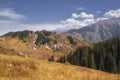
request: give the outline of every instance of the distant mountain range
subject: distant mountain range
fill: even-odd
[[[92,42],[96,42],[94,43],[109,39],[115,37],[120,36],[120,18],[116,18],[112,19],[102,20],[90,25],[84,27],[79,29],[72,29],[66,32],[67,33],[74,34],[78,36],[79,37]]]

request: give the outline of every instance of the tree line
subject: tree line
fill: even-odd
[[[86,67],[95,69],[104,71],[114,73],[120,73],[120,37],[116,37],[118,38],[115,38],[101,42],[94,44],[93,47],[78,47],[74,53],[69,53],[66,57],[66,55],[64,56],[62,56],[56,61],[62,63],[68,62],[73,65],[76,65]],[[52,62],[55,59],[51,59]]]

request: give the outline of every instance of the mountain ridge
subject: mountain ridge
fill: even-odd
[[[10,32],[4,35],[0,38],[1,41],[0,42],[1,47],[6,47],[10,49],[16,50],[18,55],[23,55],[29,57],[38,58],[47,59],[51,57],[51,56],[55,56],[55,59],[59,58],[61,55],[65,55],[69,53],[74,51],[78,46],[91,46],[91,43],[86,41],[84,41],[80,39],[75,36],[66,34],[59,34],[55,32],[51,32],[43,30],[41,31],[36,31],[36,32],[25,30],[27,31],[20,31],[14,32]]]
[[[98,42],[103,41],[111,38],[114,37],[120,36],[120,18],[114,18],[112,19],[102,20],[90,25],[84,27],[79,29],[72,29],[66,32],[67,33],[74,34],[81,38],[82,38],[89,41],[97,43],[95,42]]]

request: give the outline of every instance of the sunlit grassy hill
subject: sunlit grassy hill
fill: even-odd
[[[47,60],[48,59],[52,56],[54,56],[56,60],[57,59],[62,55],[66,55],[71,52],[75,51],[75,49],[79,46],[91,46],[91,43],[78,38],[75,36],[70,35],[66,34],[61,34],[53,32],[45,31],[46,30],[34,32],[33,31],[29,31],[25,30],[27,31],[10,32],[6,34],[1,37],[0,38],[0,46],[1,48],[10,49],[14,50],[19,55],[27,56],[27,57],[39,59],[43,59]],[[0,51],[2,54],[4,50],[5,49],[3,49],[1,50]],[[9,50],[7,53],[9,54]]]
[[[10,56],[2,54],[0,54],[0,80],[120,80],[120,74],[113,74],[100,71],[95,70],[82,67],[73,66],[68,64],[63,64],[52,62],[50,62],[42,60],[33,59],[20,57],[21,56]]]

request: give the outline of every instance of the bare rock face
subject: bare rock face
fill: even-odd
[[[22,57],[28,58],[29,57],[25,54],[20,52],[17,54]]]
[[[99,21],[94,24],[90,25],[87,26],[79,29],[73,29],[66,32],[67,33],[74,34],[78,36],[79,37],[92,42],[97,42],[109,39],[115,37],[120,36],[120,18],[115,18],[117,19],[113,19],[103,20]]]

